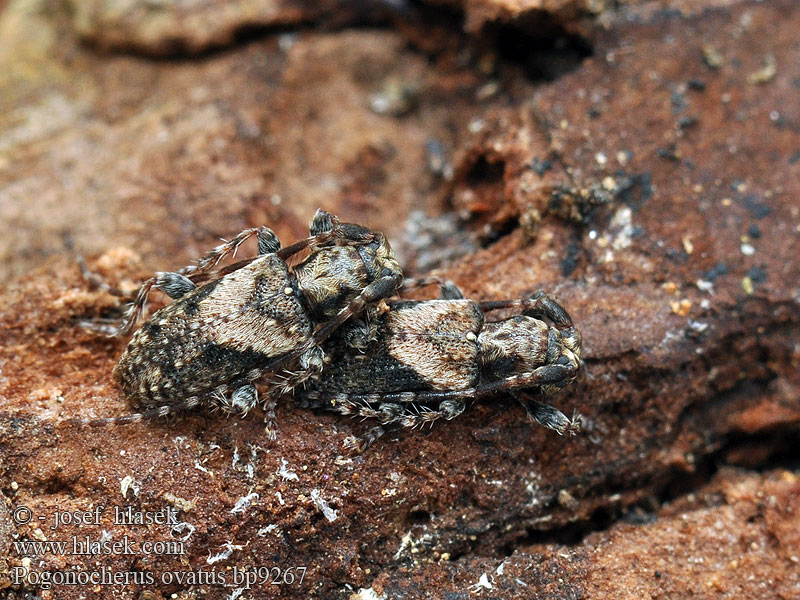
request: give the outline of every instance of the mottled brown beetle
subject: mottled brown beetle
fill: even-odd
[[[330,362],[303,390],[297,389],[295,393],[300,400],[312,406],[377,420],[382,424],[397,423],[411,428],[440,419],[452,419],[464,411],[466,401],[508,391],[522,404],[530,418],[560,434],[576,432],[580,427],[580,419],[570,419],[553,407],[526,397],[525,393],[536,389],[548,393],[563,388],[575,378],[580,366],[581,337],[567,312],[550,296],[542,292],[521,300],[481,302],[463,299],[459,290],[450,284],[443,287],[441,300],[409,301],[390,301],[388,311],[368,310],[347,329],[341,329],[322,346]],[[362,440],[349,440],[354,449],[361,450],[384,432],[377,426]],[[486,313],[509,308],[515,315],[495,321],[488,320]]]
[[[353,224],[342,224],[333,216],[319,210],[310,224],[310,237],[282,250],[277,236],[266,227],[247,230],[215,249],[194,265],[173,273],[158,273],[144,284],[118,333],[123,334],[132,329],[143,312],[151,288],[158,287],[175,301],[153,314],[133,336],[114,370],[115,379],[127,397],[147,409],[144,414],[91,421],[96,424],[132,422],[148,417],[163,416],[205,403],[228,412],[245,415],[259,403],[256,385],[261,387],[269,437],[274,437],[274,400],[320,372],[324,356],[320,344],[349,319],[373,303],[394,294],[402,283],[402,274],[384,234]],[[256,235],[259,255],[214,271],[223,258],[234,254],[242,242]],[[306,256],[290,267],[285,260],[304,252]]]

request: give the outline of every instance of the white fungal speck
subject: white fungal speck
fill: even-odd
[[[174,525],[171,529],[171,534],[177,538],[181,542],[185,542],[189,540],[195,531],[196,528],[191,524],[187,522],[179,522]]]
[[[325,500],[321,497],[321,493],[319,489],[312,490],[310,495],[312,501],[315,505],[323,514],[326,519],[330,522],[335,521],[338,517],[337,511],[331,508]]]
[[[714,286],[713,282],[701,279],[696,280],[696,285],[699,290],[713,295],[714,291]]]
[[[257,500],[259,497],[258,493],[253,492],[245,496],[240,498],[230,512],[233,514],[244,514],[251,505],[253,501]]]
[[[481,589],[492,590],[494,586],[493,585],[486,573],[483,573],[480,578],[478,582],[470,586],[470,591],[474,593],[481,591]]]
[[[258,537],[266,537],[270,533],[278,529],[278,524],[271,524],[261,528],[257,532]]]
[[[195,468],[207,474],[213,474],[207,468],[200,464],[199,459],[196,459],[194,465]]]
[[[281,458],[281,465],[277,473],[279,475],[286,480],[291,480],[298,481],[299,479],[298,475],[294,472],[287,469],[288,463],[287,459]]]
[[[412,544],[413,540],[410,530],[401,538],[401,543],[399,548],[397,552],[395,553],[394,558],[395,561],[399,560],[404,550]]]
[[[246,588],[235,588],[227,598],[226,600],[238,600],[239,597],[244,593],[245,589]]]
[[[123,498],[127,498],[127,494],[128,490],[132,491],[134,496],[138,497],[140,490],[140,485],[131,475],[126,475],[120,482],[120,488]]]
[[[216,554],[212,555],[210,554],[206,561],[210,565],[220,561],[228,559],[232,555],[235,550],[241,550],[243,546],[239,545],[235,545],[230,542],[226,542],[222,547],[224,549]]]
[[[693,330],[699,333],[703,332],[710,326],[706,323],[699,321],[695,321],[690,319],[688,322],[689,327]]]
[[[386,600],[387,596],[384,594],[378,595],[371,586],[370,588],[360,588],[357,593],[350,595],[351,600]]]
[[[468,128],[469,132],[475,134],[480,132],[486,127],[486,123],[481,119],[474,119],[468,123]]]

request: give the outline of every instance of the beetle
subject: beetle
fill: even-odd
[[[408,427],[416,427],[442,419],[450,420],[462,413],[468,401],[507,392],[521,403],[532,420],[561,434],[574,433],[580,429],[580,420],[569,418],[552,406],[527,397],[526,393],[535,390],[550,394],[574,381],[580,367],[582,340],[568,313],[552,296],[540,291],[528,298],[504,301],[481,302],[465,299],[454,285],[443,286],[443,299],[389,301],[387,310],[369,309],[347,329],[340,330],[322,346],[330,360],[329,365],[294,393],[299,400],[311,406],[379,421],[381,425],[396,423]],[[368,432],[367,439],[347,441],[356,450],[361,450],[384,432],[379,426]],[[511,310],[511,316],[489,321],[488,314],[501,309]]]
[[[195,264],[172,273],[159,273],[144,283],[117,333],[123,335],[132,329],[144,312],[147,299],[154,286],[167,294],[174,301],[153,314],[134,334],[113,371],[118,386],[129,399],[148,410],[142,413],[114,419],[98,419],[94,423],[127,422],[165,415],[204,404],[243,416],[261,402],[265,405],[268,436],[275,439],[274,401],[323,370],[324,354],[320,345],[353,316],[361,313],[365,308],[396,293],[404,278],[385,235],[355,224],[340,223],[336,217],[320,210],[311,221],[309,238],[282,249],[278,237],[267,227],[248,229],[211,251]],[[254,235],[258,241],[258,256],[215,270],[219,262],[235,253],[239,246]],[[299,257],[299,262],[290,265],[286,260]],[[264,396],[259,400],[258,385]]]

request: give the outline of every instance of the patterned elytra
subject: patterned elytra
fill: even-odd
[[[135,403],[148,409],[145,413],[116,418],[91,420],[95,424],[138,421],[144,418],[161,416],[202,404],[243,415],[256,406],[262,393],[270,437],[274,437],[274,400],[319,373],[324,365],[321,344],[349,319],[395,293],[402,283],[402,272],[384,235],[355,224],[342,224],[333,216],[319,210],[310,224],[310,237],[283,249],[275,233],[265,227],[249,229],[211,251],[195,264],[173,273],[158,273],[143,285],[116,334],[129,332],[143,313],[150,290],[157,286],[174,300],[151,316],[131,339],[113,373],[123,393]],[[234,255],[242,243],[255,235],[258,240],[258,256],[219,268],[223,258]],[[292,267],[285,261],[302,253],[303,257]]]
[[[174,399],[211,394],[219,385],[245,377],[251,369],[265,363],[267,359],[282,356],[309,340],[314,329],[297,295],[285,293],[292,287],[287,264],[273,253],[261,257],[244,267],[191,292],[155,313],[133,336],[114,371],[121,389],[130,399],[148,407]]]
[[[447,299],[416,301],[392,301],[385,312],[366,312],[363,317],[331,337],[322,347],[328,358],[326,368],[296,394],[310,405],[379,421],[383,425],[394,423],[409,427],[416,427],[441,419],[450,420],[465,410],[467,401],[507,392],[519,401],[533,420],[561,434],[577,432],[581,421],[569,418],[553,407],[525,396],[534,391],[555,392],[574,380],[580,365],[581,337],[565,310],[551,297],[541,292],[528,299],[480,303],[463,299],[449,299],[461,294],[452,285],[442,293]],[[352,334],[359,327],[375,332],[369,342],[356,349],[347,340],[366,337]],[[384,432],[380,426],[370,430],[365,439],[352,441],[353,449],[362,449]],[[493,322],[487,322],[485,312],[508,308],[519,313]]]
[[[483,324],[484,318],[476,303],[469,300],[434,300],[426,302],[406,303],[394,307],[386,316],[386,352],[401,364],[412,365],[419,378],[433,389],[459,389],[471,385],[477,377],[477,362],[478,350],[475,339]]]
[[[402,284],[402,272],[384,235],[356,224],[341,224],[333,216],[318,210],[310,226],[310,237],[283,249],[274,233],[267,228],[249,229],[213,250],[194,265],[173,273],[159,273],[144,284],[118,333],[128,332],[143,312],[151,287],[158,287],[174,301],[151,316],[134,334],[113,373],[126,396],[148,410],[142,414],[88,421],[95,424],[128,422],[169,414],[203,404],[242,416],[263,402],[269,438],[274,438],[275,400],[290,392],[305,405],[414,428],[461,414],[469,401],[508,393],[520,402],[531,419],[561,434],[578,432],[581,423],[528,395],[556,392],[574,380],[580,368],[581,338],[565,308],[542,291],[528,298],[485,302],[467,301],[453,284],[441,284],[441,300],[391,300]],[[219,264],[251,236],[258,236],[258,256],[219,268]],[[378,425],[361,440],[350,441],[350,447],[360,451],[384,432]],[[486,317],[493,311],[506,311],[501,319]]]

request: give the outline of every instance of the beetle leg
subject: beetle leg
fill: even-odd
[[[345,449],[355,454],[363,453],[369,446],[382,436],[385,432],[384,428],[380,426],[374,426],[361,437],[350,436],[344,440]]]
[[[563,329],[571,328],[573,324],[569,315],[563,307],[556,301],[554,297],[544,292],[540,291],[529,298],[513,300],[487,301],[479,303],[480,308],[485,312],[504,309],[512,309],[528,316],[537,317],[544,317],[551,321],[557,329]]]
[[[164,292],[172,299],[177,299],[197,288],[197,284],[178,272],[157,272],[155,278],[155,286]]]
[[[464,298],[463,294],[459,288],[451,281],[441,279],[437,277],[429,277],[425,278],[409,278],[404,280],[400,292],[403,293],[411,291],[415,289],[431,285],[435,285],[439,286],[441,299],[452,300]]]
[[[534,421],[545,427],[553,430],[562,435],[566,433],[573,435],[581,430],[580,418],[570,419],[556,408],[544,403],[534,400],[524,398],[522,394],[512,391],[511,394],[523,407],[530,420]]]

